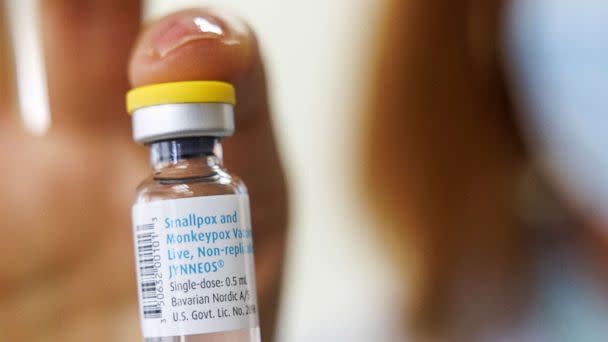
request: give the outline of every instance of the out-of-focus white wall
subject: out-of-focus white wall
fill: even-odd
[[[146,9],[147,18],[159,16],[182,7],[216,5],[233,10],[248,20],[259,35],[268,71],[275,124],[282,154],[288,173],[291,192],[291,233],[278,341],[384,341],[397,340],[392,331],[398,320],[394,288],[400,287],[379,241],[375,237],[374,223],[370,218],[364,195],[357,185],[362,109],[362,96],[367,89],[374,36],[379,18],[379,3],[368,0],[310,0],[306,1],[284,0],[226,0],[220,1],[150,0]]]

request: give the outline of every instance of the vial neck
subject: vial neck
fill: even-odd
[[[154,142],[150,144],[151,158],[151,165],[155,173],[155,177],[166,178],[202,177],[216,172],[223,167],[222,160],[222,150],[220,140],[215,137],[195,137],[191,138],[183,138]]]

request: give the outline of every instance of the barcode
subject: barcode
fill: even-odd
[[[158,294],[157,280],[158,268],[155,262],[154,248],[154,244],[156,236],[154,232],[154,223],[137,225],[136,245],[138,258],[138,262],[141,297],[142,301],[143,315],[143,319],[157,319],[162,317],[162,309],[158,299]]]
[[[137,231],[141,231],[154,230],[154,223],[148,223],[150,224],[145,224],[137,225],[136,229]]]

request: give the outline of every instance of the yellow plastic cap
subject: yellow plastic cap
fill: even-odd
[[[141,108],[165,104],[180,103],[222,103],[236,105],[236,100],[235,89],[231,84],[218,81],[184,81],[149,85],[136,88],[129,91],[126,96],[127,110],[130,114]]]

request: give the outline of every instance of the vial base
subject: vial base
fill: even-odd
[[[251,329],[245,329],[234,331],[213,333],[205,334],[182,336],[163,337],[155,338],[145,338],[144,342],[260,342],[261,340],[259,328],[253,328]]]

